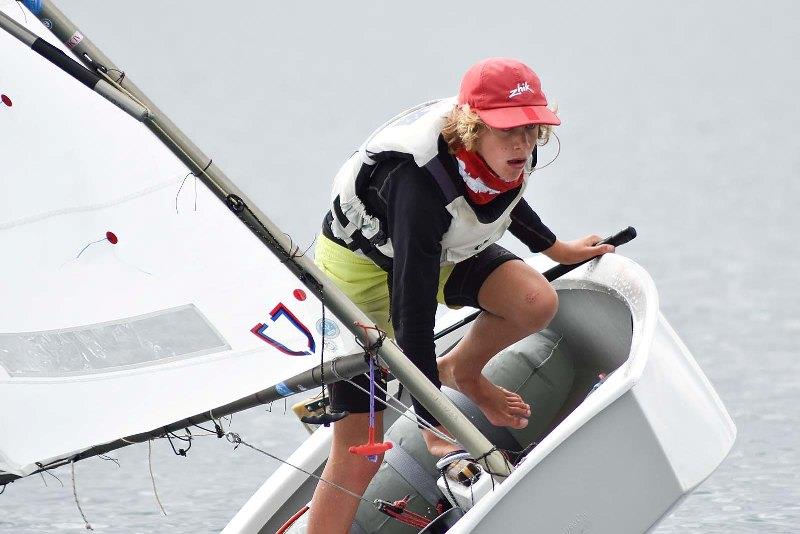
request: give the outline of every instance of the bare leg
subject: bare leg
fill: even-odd
[[[522,261],[514,260],[502,264],[491,273],[479,290],[478,299],[483,310],[462,340],[447,354],[438,360],[439,373],[442,383],[467,395],[482,411],[490,422],[497,426],[509,426],[515,428],[525,428],[531,408],[518,395],[492,384],[482,373],[483,367],[496,353],[521,339],[546,327],[557,311],[558,301],[556,293],[544,277]]]
[[[366,457],[354,455],[348,451],[350,446],[365,443],[368,438],[368,413],[361,413],[350,415],[334,424],[333,437],[330,454],[321,478],[346,488],[356,494],[362,495],[381,464],[384,455],[379,455],[377,463],[369,462]],[[349,532],[360,501],[342,490],[320,481],[313,496],[307,534],[336,534]],[[382,412],[376,412],[376,440],[381,440],[383,433],[383,421]]]

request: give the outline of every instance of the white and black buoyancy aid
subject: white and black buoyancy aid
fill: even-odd
[[[460,175],[452,176],[442,158],[453,158],[439,142],[440,135],[445,119],[456,103],[455,97],[422,104],[401,113],[376,130],[359,149],[342,166],[334,179],[330,228],[333,236],[344,243],[352,250],[363,253],[368,249],[376,250],[386,258],[393,258],[392,242],[380,220],[368,212],[357,191],[357,184],[369,179],[379,162],[391,157],[412,158],[418,167],[427,171],[439,186],[445,198],[447,210],[453,218],[441,242],[442,248],[441,263],[458,263],[476,254],[499,239],[511,223],[511,211],[522,198],[525,187],[524,181],[514,199],[499,216],[490,221],[481,221],[466,199],[454,185],[453,180],[461,180]]]

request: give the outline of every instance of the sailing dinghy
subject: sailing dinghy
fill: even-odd
[[[353,532],[489,532],[500,527],[520,532],[645,532],[720,465],[735,440],[735,426],[695,360],[660,313],[656,288],[643,267],[619,255],[603,256],[554,281],[561,302],[551,327],[499,353],[485,369],[491,380],[524,396],[534,411],[528,427],[520,431],[494,428],[458,392],[438,392],[389,339],[382,344],[367,320],[270,220],[49,0],[0,1],[0,148],[4,194],[0,200],[0,279],[0,406],[0,485],[129,445],[198,432],[199,424],[235,441],[223,428],[222,416],[365,372],[364,347],[378,354],[396,376],[450,431],[480,465],[467,486],[440,476],[409,413],[387,418],[387,439],[395,443],[359,510]],[[274,532],[287,527],[302,532],[302,509],[310,498],[327,454],[331,430],[320,426],[281,467],[234,517],[225,532]],[[441,354],[453,346],[469,326],[464,309],[440,319],[437,348]]]
[[[658,295],[652,279],[640,265],[618,254],[607,254],[552,282],[559,296],[559,311],[547,330],[516,343],[490,360],[484,372],[492,381],[523,396],[533,410],[528,426],[521,430],[494,427],[460,393],[444,390],[478,427],[501,449],[525,452],[510,475],[473,503],[466,504],[467,511],[445,531],[430,527],[428,532],[560,532],[641,533],[650,529],[715,470],[731,450],[737,429],[701,369],[659,310]],[[402,417],[388,417],[386,438],[394,444],[365,496],[367,501],[381,499],[393,501],[409,495],[408,508],[425,517],[436,517],[436,505],[447,496],[436,484],[440,476],[414,422]],[[309,500],[317,481],[284,464],[264,483],[226,528],[225,533],[273,533]],[[320,427],[288,461],[310,472],[321,473],[332,432]],[[392,520],[366,503],[361,503],[353,532],[408,533],[419,530]],[[468,311],[460,310],[443,316],[436,325],[440,332],[449,332],[436,341],[440,355],[456,343],[469,325],[462,322]],[[541,270],[549,260],[537,258],[527,261]]]

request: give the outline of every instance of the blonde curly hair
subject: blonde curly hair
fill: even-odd
[[[455,105],[447,117],[441,132],[449,148],[449,152],[453,154],[460,149],[464,148],[469,151],[474,151],[477,146],[477,142],[481,132],[489,128],[468,104]],[[553,129],[551,125],[540,124],[538,129],[537,146],[543,146],[548,142]],[[557,113],[557,106],[555,106],[552,112]]]

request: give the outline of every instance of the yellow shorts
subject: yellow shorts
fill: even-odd
[[[388,274],[368,258],[355,253],[320,234],[315,249],[315,263],[379,328],[394,336],[391,323]],[[504,262],[519,258],[495,243],[482,252],[456,265],[449,264],[440,267],[437,301],[453,308],[464,306],[480,307],[478,300],[478,293],[482,285],[494,269]],[[333,411],[346,411],[352,413],[365,413],[369,411],[369,396],[347,382],[337,382],[331,385],[331,407]],[[365,389],[369,386],[368,380],[362,374],[352,380]],[[380,411],[386,407],[380,401],[375,408]],[[383,393],[377,393],[377,399],[384,399]],[[431,415],[429,422],[435,423]]]
[[[350,299],[380,328],[393,337],[390,314],[389,289],[387,283],[388,274],[368,258],[358,254],[334,242],[320,234],[317,239],[314,260],[317,265],[338,287]],[[440,268],[437,302],[444,304],[444,286],[453,270],[454,265],[445,265]]]

